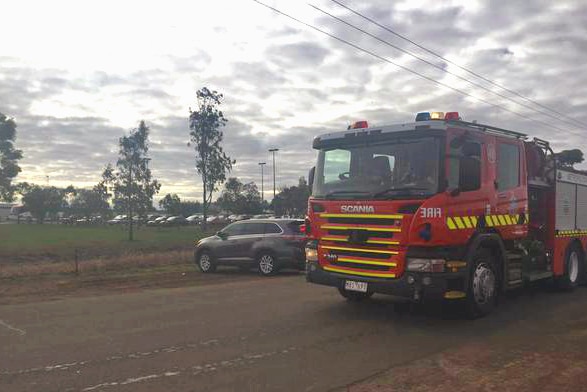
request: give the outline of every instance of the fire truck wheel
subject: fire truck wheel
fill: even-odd
[[[210,252],[206,251],[203,251],[199,254],[197,262],[199,268],[202,273],[210,273],[215,271],[216,269],[216,264]]]
[[[584,263],[580,249],[576,244],[571,244],[566,251],[565,260],[565,268],[564,275],[558,278],[556,281],[559,288],[565,290],[573,290],[577,286],[581,279],[582,274],[584,274]]]
[[[482,317],[490,313],[496,305],[498,282],[498,275],[496,272],[496,267],[491,253],[484,249],[479,249],[473,258],[467,295],[467,314],[472,318],[477,318]]]
[[[359,302],[370,298],[373,294],[372,292],[362,293],[360,292],[348,291],[342,288],[338,288],[339,292],[343,297],[349,301],[355,302]]]

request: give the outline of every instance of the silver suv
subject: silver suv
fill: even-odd
[[[304,220],[286,219],[253,219],[233,223],[227,226],[213,236],[198,241],[195,251],[195,261],[201,271],[205,273],[214,272],[218,265],[228,265],[237,266],[243,269],[249,269],[254,266],[258,268],[259,273],[264,276],[274,275],[280,268],[291,267],[303,270],[305,266],[305,253],[304,249],[306,238],[299,228],[304,224]]]

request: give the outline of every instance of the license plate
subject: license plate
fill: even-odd
[[[362,292],[366,293],[367,291],[368,284],[365,282],[360,282],[356,281],[346,280],[345,283],[345,290],[351,291]]]

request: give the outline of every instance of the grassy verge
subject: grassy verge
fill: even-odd
[[[12,224],[10,225],[0,225],[0,264],[16,262],[60,262],[74,259],[77,251],[78,258],[82,260],[106,259],[113,258],[119,259],[129,257],[134,254],[143,256],[152,253],[191,249],[195,241],[219,229],[211,228],[206,232],[194,227],[162,228],[140,227],[135,234],[136,240],[131,242],[127,241],[127,232],[124,227],[112,226],[99,226],[83,227],[46,224],[47,225]]]

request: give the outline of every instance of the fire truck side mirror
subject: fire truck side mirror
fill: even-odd
[[[308,175],[308,185],[310,189],[312,189],[314,180],[315,172],[315,166],[311,168]]]

